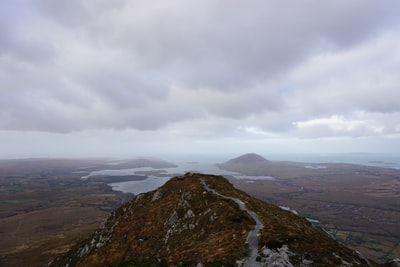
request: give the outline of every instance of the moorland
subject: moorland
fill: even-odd
[[[313,164],[297,162],[273,161],[263,160],[253,155],[247,155],[246,157],[235,159],[219,165],[220,168],[249,175],[274,177],[271,179],[260,179],[256,180],[242,179],[230,179],[236,187],[264,201],[289,208],[317,223],[336,239],[348,246],[360,252],[366,257],[382,263],[400,257],[400,170],[351,164],[335,163],[327,163]]]
[[[84,239],[97,228],[106,219],[110,212],[134,196],[113,190],[107,183],[146,179],[144,175],[104,176],[95,176],[84,179],[81,178],[95,170],[145,167],[150,166],[156,168],[170,167],[175,165],[162,161],[150,159],[139,159],[114,163],[109,160],[91,159],[18,159],[14,160],[0,160],[0,266],[45,266],[56,256],[69,250],[71,246]]]

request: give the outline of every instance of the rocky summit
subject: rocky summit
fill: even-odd
[[[338,243],[325,232],[301,217],[270,204],[258,200],[235,188],[224,177],[189,173],[185,175],[173,178],[163,186],[154,191],[139,195],[113,212],[101,228],[96,231],[91,238],[77,245],[69,253],[52,261],[51,266],[225,266],[369,266],[373,265],[356,252]]]

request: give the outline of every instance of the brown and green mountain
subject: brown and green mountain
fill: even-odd
[[[235,158],[230,160],[226,163],[233,164],[241,164],[258,163],[264,163],[268,162],[268,160],[261,156],[255,153],[248,153]]]
[[[301,217],[270,204],[258,200],[235,188],[224,177],[189,173],[183,176],[173,178],[163,186],[154,191],[139,195],[113,212],[101,228],[96,231],[91,238],[77,245],[67,254],[53,261],[52,266],[228,266],[368,266],[373,265],[356,252],[338,243],[325,232]]]

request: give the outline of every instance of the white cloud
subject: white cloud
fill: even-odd
[[[367,120],[366,118],[359,118],[347,119],[342,116],[332,115],[331,117],[314,119],[303,121],[298,121],[293,123],[297,128],[298,132],[296,133],[300,136],[305,137],[318,137],[341,136],[349,136],[354,137],[376,135],[385,134],[385,126],[384,126],[376,121]]]

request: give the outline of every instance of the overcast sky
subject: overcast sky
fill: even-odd
[[[400,148],[400,0],[273,1],[205,0],[197,1],[175,0],[136,1],[132,0],[16,0],[0,2],[0,157],[39,156],[100,156],[153,155],[169,153],[242,153],[246,152],[273,153],[331,153],[346,152],[397,153]]]

